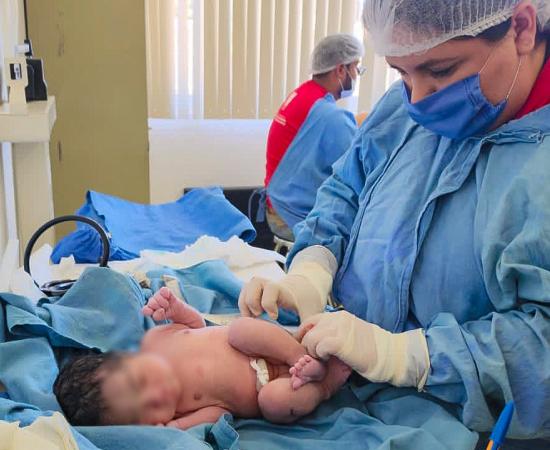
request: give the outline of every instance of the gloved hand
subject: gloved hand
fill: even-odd
[[[278,316],[278,308],[280,307],[297,312],[301,320],[303,320],[322,311],[327,303],[329,293],[332,286],[332,275],[319,264],[308,260],[297,264],[293,264],[288,274],[284,276],[281,280],[276,282],[261,278],[255,277],[242,288],[238,302],[242,316],[260,316],[264,310],[275,320]]]
[[[310,355],[323,359],[333,355],[350,366],[364,377],[373,382],[388,382],[396,386],[413,386],[420,390],[424,387],[429,373],[430,363],[428,348],[423,328],[401,333],[391,333],[375,325],[362,320],[346,311],[318,314],[311,317],[302,323],[296,335],[297,339],[306,347]]]

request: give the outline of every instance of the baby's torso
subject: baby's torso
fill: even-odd
[[[228,327],[209,327],[198,329],[189,329],[176,323],[159,332],[157,332],[148,339],[143,349],[162,355],[171,363],[181,384],[182,392],[176,412],[181,415],[209,406],[217,406],[222,407],[241,417],[253,417],[259,415],[256,385],[256,374],[250,365],[250,358],[228,345]]]

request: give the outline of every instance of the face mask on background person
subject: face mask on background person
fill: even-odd
[[[356,85],[356,79],[353,78],[350,73],[348,69],[346,67],[346,72],[349,77],[350,77],[351,83],[350,81],[351,86],[349,89],[345,89],[343,84],[341,80],[339,80],[342,89],[340,95],[341,98],[346,98],[352,96],[353,93]]]

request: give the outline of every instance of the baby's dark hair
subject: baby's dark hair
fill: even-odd
[[[102,386],[105,376],[119,368],[125,355],[121,352],[110,352],[102,354],[95,353],[77,357],[71,360],[63,366],[54,383],[53,390],[62,409],[68,421],[73,425],[89,426],[106,424],[105,417],[107,410],[106,402],[102,394]]]

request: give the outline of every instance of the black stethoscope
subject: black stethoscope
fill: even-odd
[[[96,221],[85,216],[73,215],[68,215],[55,218],[45,223],[33,234],[28,243],[24,253],[24,270],[32,277],[30,269],[30,259],[33,247],[41,235],[48,229],[60,223],[65,222],[73,221],[86,223],[96,230],[100,236],[102,244],[102,253],[99,260],[99,267],[108,267],[108,263],[110,252],[109,236],[100,224]],[[65,294],[73,285],[77,281],[71,279],[51,281],[39,286],[37,282],[33,279],[34,283],[43,293],[49,297],[59,297]]]

